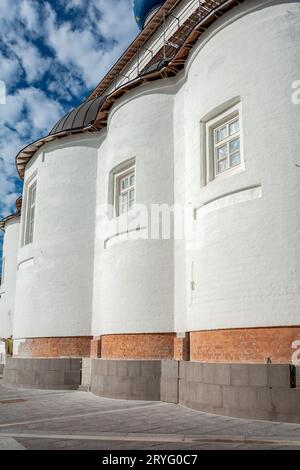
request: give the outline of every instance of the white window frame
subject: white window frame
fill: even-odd
[[[219,126],[213,129],[214,163],[214,173],[215,178],[221,174],[241,164],[241,153],[240,144],[241,140],[240,125],[240,119],[238,114],[236,116],[227,121]],[[236,141],[240,142],[239,143],[239,147],[237,151],[230,151],[231,143]],[[227,135],[222,139],[218,141],[218,134],[222,129],[226,129]],[[232,164],[231,159],[233,155],[239,155],[239,162],[236,164]],[[220,162],[226,162],[227,166],[223,171],[219,171],[218,166]],[[236,130],[232,133],[230,133],[230,126],[237,122],[238,122],[238,130]],[[226,154],[223,158],[219,158],[219,150],[226,147]]]
[[[241,105],[240,103],[216,115],[206,123],[205,138],[206,136],[206,156],[205,160],[206,180],[208,182],[225,178],[240,171],[245,169],[243,151],[243,131],[242,120]],[[233,134],[218,142],[216,140],[217,131],[223,127],[228,126],[238,119],[239,121],[239,130]],[[240,145],[240,162],[236,165],[230,165],[230,154],[229,150],[230,142],[231,142],[239,138]],[[218,162],[217,155],[217,150],[221,147],[227,145],[227,158],[228,166],[224,171],[220,172],[217,171],[217,166]]]
[[[32,242],[33,244],[36,213],[36,207],[37,185],[37,178],[33,178],[27,185],[26,190],[26,201],[25,212],[24,223],[23,242],[23,246],[31,244]],[[31,200],[33,191],[35,191],[35,196],[33,201]]]
[[[114,209],[116,217],[120,216],[130,211],[135,204],[136,192],[136,174],[135,165],[131,165],[121,171],[114,174]],[[121,187],[122,182],[125,178],[129,178],[134,177],[134,183],[123,189]],[[127,210],[122,211],[121,197],[126,194],[128,195],[128,201]],[[134,195],[133,200],[131,198],[132,203],[130,206],[130,194],[133,190]]]

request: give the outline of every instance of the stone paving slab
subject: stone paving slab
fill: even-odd
[[[178,445],[173,443],[163,444],[158,442],[149,444],[148,442],[140,442],[138,443],[134,441],[125,443],[121,441],[117,441],[112,443],[100,442],[92,443],[88,441],[83,441],[79,440],[71,442],[67,440],[53,440],[49,442],[41,441],[37,439],[18,439],[26,448],[38,450],[72,450],[75,448],[85,450],[102,450],[106,451],[111,450],[178,450]],[[229,444],[203,444],[199,445],[181,444],[180,450],[242,450],[252,450],[254,449],[253,445]],[[258,450],[279,450],[278,446],[264,445],[255,447]],[[290,447],[285,447],[282,449],[290,449]],[[296,446],[295,450],[300,450]]]
[[[16,440],[14,438],[4,437],[5,438],[0,438],[0,451],[7,450],[24,450],[27,448],[24,446]]]
[[[156,450],[237,449],[300,449],[300,424],[288,424],[263,421],[240,419],[214,415],[192,410],[179,405],[155,402],[129,401],[102,398],[87,392],[74,391],[70,392],[9,389],[2,386],[0,380],[0,449],[16,447],[30,449],[90,449],[119,450],[134,449]],[[245,436],[253,442],[244,442]],[[205,442],[206,437],[209,442]]]

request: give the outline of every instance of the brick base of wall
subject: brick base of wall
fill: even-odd
[[[179,335],[174,338],[174,356],[173,358],[178,361],[189,361],[190,359],[190,334],[186,332],[183,336]]]
[[[294,327],[281,327],[259,328],[220,330],[193,332],[190,333],[190,343],[191,361],[213,362],[244,363],[266,363],[269,359],[272,363],[287,364],[291,362],[292,356],[295,351],[292,347],[293,342],[300,339],[300,326]]]
[[[271,362],[275,364],[289,364],[292,360],[292,356],[295,351],[292,346],[295,341],[300,341],[300,326],[288,327],[254,328],[200,331],[177,335],[173,333],[131,334],[118,334],[93,337],[32,338],[19,342],[18,350],[14,355],[25,357],[87,357],[109,359],[140,359],[144,360],[167,359],[219,363],[262,363]]]
[[[168,359],[189,360],[188,339],[188,334],[184,337],[177,338],[175,333],[157,333],[152,334],[127,334],[107,335],[95,337],[67,337],[45,338],[33,338],[17,341],[18,345],[14,352],[14,356],[47,358],[52,357],[84,357],[114,359]]]
[[[100,358],[101,356],[101,337],[95,337],[92,341],[91,339],[90,350],[90,357],[93,358]]]
[[[286,327],[252,328],[202,331],[177,335],[173,333],[151,334],[128,334],[106,335],[94,339],[91,344],[91,357],[95,358],[112,359],[173,359],[177,360],[219,363],[265,363],[269,362],[280,364],[289,364],[292,360],[292,356],[295,351],[292,346],[293,342],[300,340],[300,327],[296,326]]]
[[[18,352],[13,355],[24,357],[56,358],[57,357],[90,357],[90,346],[92,337],[53,337],[51,338],[36,338],[26,339],[22,342],[19,343]]]
[[[173,333],[163,333],[161,334],[127,334],[105,335],[101,337],[101,358],[110,359],[172,359],[174,356],[174,339],[176,335]]]

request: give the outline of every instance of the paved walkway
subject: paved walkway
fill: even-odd
[[[69,392],[49,391],[18,390],[5,387],[0,382],[0,449],[85,449],[124,450],[135,449],[158,450],[233,449],[300,449],[300,425],[240,419],[217,416],[195,411],[176,405],[156,402],[128,401],[104,399],[85,392],[73,391]]]

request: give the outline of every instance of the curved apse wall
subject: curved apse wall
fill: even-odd
[[[36,210],[33,243],[23,246],[19,252],[14,335],[15,339],[47,337],[89,337],[91,330],[93,283],[94,237],[97,155],[97,139],[89,138],[68,138],[57,144],[51,144],[44,148],[26,168],[23,200],[26,201],[26,192],[27,182],[35,178],[37,183]],[[24,214],[21,227],[24,231]]]

